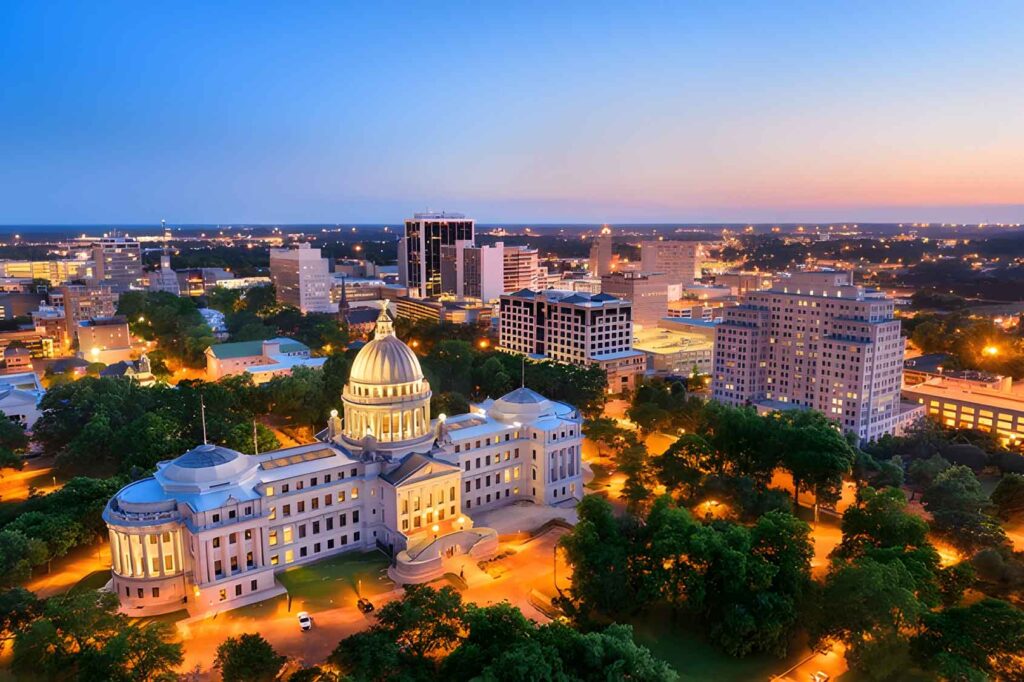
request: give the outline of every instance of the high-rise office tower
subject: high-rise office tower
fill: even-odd
[[[641,270],[647,272],[658,272],[663,273],[670,279],[672,284],[682,283],[688,286],[701,276],[701,267],[704,256],[703,248],[700,242],[671,240],[650,240],[641,242]]]
[[[597,237],[593,239],[590,250],[589,263],[589,269],[591,277],[598,277],[610,274],[613,270],[612,236],[610,227],[604,226]]]
[[[540,274],[538,250],[527,246],[515,246],[505,245],[503,255],[503,292],[514,292],[523,289],[534,289],[543,288],[540,284]]]
[[[776,280],[770,289],[747,292],[739,306],[724,309],[722,322],[716,328],[714,369],[712,390],[714,399],[734,405],[753,404],[765,409],[812,408],[822,413],[862,439],[871,440],[902,429],[910,412],[900,401],[904,346],[900,321],[894,318],[894,300],[883,293],[853,285],[851,272],[826,271],[799,273]]]
[[[337,305],[331,301],[330,295],[332,282],[327,259],[322,257],[319,248],[314,248],[304,242],[290,248],[270,249],[270,264],[271,278],[275,286],[277,302],[298,308],[304,313],[337,313]]]
[[[443,293],[441,277],[442,246],[453,246],[459,241],[473,243],[475,221],[457,213],[416,213],[413,218],[405,221],[405,233],[399,244],[399,271],[400,283],[408,288],[410,296],[422,298],[436,296]]]
[[[96,280],[98,284],[110,285],[114,291],[120,293],[138,285],[142,275],[141,244],[133,238],[112,233],[92,243],[92,248]]]

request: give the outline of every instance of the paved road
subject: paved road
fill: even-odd
[[[295,614],[300,610],[295,604],[289,612],[286,599],[279,599],[270,613],[262,610],[255,616],[244,616],[245,610],[224,613],[196,622],[177,625],[185,646],[185,659],[181,669],[185,673],[200,668],[199,680],[218,679],[211,669],[217,647],[228,637],[259,631],[282,655],[298,658],[305,666],[322,662],[343,638],[367,628],[374,622],[372,616],[363,616],[352,603],[340,608],[312,612],[315,627],[309,632],[300,632]],[[515,553],[495,563],[505,570],[497,579],[478,570],[472,560],[466,559],[466,576],[469,586],[462,594],[464,602],[491,604],[506,600],[520,608],[528,617],[542,623],[549,619],[531,603],[531,593],[535,590],[548,594],[553,593],[553,552],[558,539],[566,531],[554,529],[530,541],[502,543],[498,553],[509,549]],[[570,572],[560,554],[558,564],[559,585],[564,589],[567,585]],[[401,589],[372,598],[378,608],[389,600],[401,596]],[[459,568],[453,563],[454,573]]]

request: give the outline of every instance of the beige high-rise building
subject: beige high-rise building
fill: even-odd
[[[734,405],[753,404],[764,410],[815,408],[861,439],[872,440],[888,433],[897,433],[921,412],[902,403],[900,397],[904,347],[900,321],[894,317],[894,300],[880,292],[853,285],[850,272],[827,271],[799,273],[776,280],[771,289],[748,292],[738,307],[723,309],[723,321],[716,327],[714,368],[712,390],[714,399]]]
[[[644,327],[655,327],[661,319],[668,315],[668,285],[671,279],[663,273],[640,272],[628,271],[608,274],[601,278],[601,291],[617,298],[630,301],[633,305],[633,322]]]
[[[320,248],[314,248],[304,242],[290,248],[270,249],[270,265],[271,277],[276,289],[276,298],[278,303],[295,307],[305,313],[337,313],[337,305],[332,303],[330,294],[332,285],[328,259],[321,257]]]
[[[600,277],[611,273],[614,268],[613,262],[612,233],[610,227],[606,226],[601,229],[598,236],[593,239],[590,250],[589,265],[589,269],[591,277]]]
[[[663,240],[650,240],[641,242],[641,264],[640,269],[645,272],[655,272],[664,273],[672,283],[692,284],[694,280],[700,278],[702,265],[705,256],[702,243],[693,241]]]

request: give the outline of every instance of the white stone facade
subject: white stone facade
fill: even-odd
[[[343,396],[344,418],[334,413],[319,442],[250,456],[215,445],[200,445],[174,460],[160,463],[154,476],[134,482],[117,493],[103,513],[111,535],[113,586],[125,613],[143,616],[186,608],[194,615],[241,606],[282,592],[274,573],[349,550],[382,549],[393,557],[392,577],[401,582],[427,581],[441,574],[448,556],[485,557],[498,547],[494,530],[474,527],[470,513],[528,499],[540,504],[573,504],[584,495],[581,466],[582,420],[573,407],[550,401],[524,387],[474,407],[471,413],[429,421],[430,388],[412,351],[392,334],[390,320],[384,311],[375,338],[359,352]]]
[[[770,290],[747,292],[741,306],[725,309],[723,321],[716,327],[714,371],[712,389],[714,399],[731,404],[757,404],[783,409],[812,407],[863,439],[872,440],[899,429],[906,419],[900,397],[905,339],[901,335],[900,321],[894,318],[894,300],[883,294],[852,285],[849,272],[802,272],[777,281]]]

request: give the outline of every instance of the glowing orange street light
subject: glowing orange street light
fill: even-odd
[[[984,348],[982,352],[986,355],[992,357],[999,355],[999,348],[993,345],[989,345]]]
[[[478,343],[479,348],[484,349],[488,348],[490,344],[489,340],[487,339],[481,339]]]

